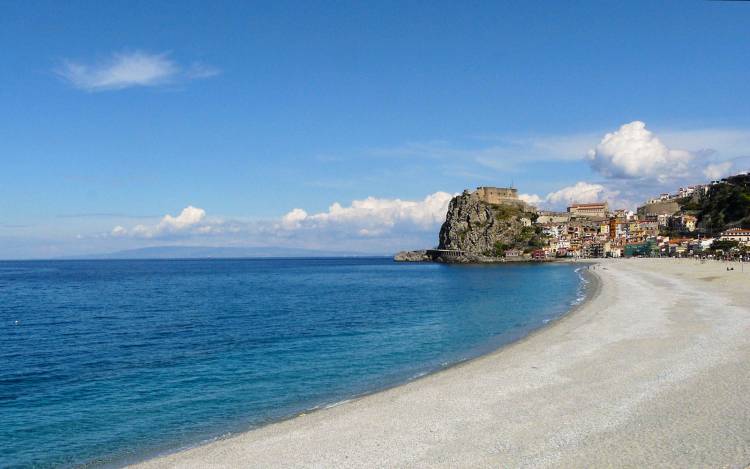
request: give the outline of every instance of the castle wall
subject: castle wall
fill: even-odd
[[[492,204],[515,203],[519,202],[517,191],[517,189],[513,188],[482,187],[479,187],[475,192],[481,201]]]

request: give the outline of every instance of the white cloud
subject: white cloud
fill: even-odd
[[[620,192],[609,188],[601,184],[581,181],[573,185],[565,187],[549,193],[544,197],[534,194],[521,194],[519,198],[537,206],[549,208],[561,209],[573,203],[588,203],[605,201],[629,204],[628,202],[619,199]]]
[[[281,222],[281,226],[285,229],[295,229],[299,228],[304,220],[308,218],[307,212],[299,208],[295,208],[283,216]]]
[[[702,182],[707,165],[733,161],[733,168],[750,171],[750,129],[728,128],[662,129],[656,136],[642,121],[633,121],[610,133],[598,130],[567,134],[495,135],[470,137],[455,141],[440,139],[422,142],[409,142],[394,147],[369,149],[368,154],[372,157],[384,157],[407,160],[410,165],[429,164],[430,170],[457,179],[498,183],[498,174],[508,179],[508,172],[527,173],[529,166],[551,161],[558,166],[586,164],[611,181],[608,186],[616,185],[625,194],[637,179],[641,188],[662,186],[656,192],[683,185]]]
[[[218,68],[203,64],[197,63],[193,63],[185,72],[185,77],[192,79],[199,79],[208,78],[219,75],[222,72]]]
[[[419,201],[415,201],[369,197],[365,199],[352,201],[351,206],[343,206],[338,202],[331,205],[327,211],[313,214],[309,214],[304,210],[296,208],[282,217],[279,228],[287,230],[309,229],[345,231],[368,237],[387,233],[397,226],[406,229],[416,229],[420,230],[431,229],[443,222],[446,214],[448,205],[453,195],[445,192],[436,192]]]
[[[584,182],[583,181],[550,193],[546,196],[545,201],[553,205],[558,205],[574,203],[587,203],[596,202],[613,195],[603,185]]]
[[[539,196],[535,194],[519,194],[518,198],[532,205],[538,205],[543,202],[543,199]]]
[[[167,53],[156,54],[139,51],[124,53],[115,53],[106,60],[93,64],[89,64],[68,60],[64,61],[57,73],[74,87],[88,91],[94,91],[115,90],[139,86],[152,87],[176,82],[182,80],[205,78],[218,74],[220,70],[204,65],[194,64],[187,68],[181,66],[169,57]]]
[[[119,225],[115,227],[114,227],[111,232],[111,236],[115,237],[119,237],[126,236],[127,234],[127,230],[123,227]]]
[[[716,180],[728,175],[734,163],[728,161],[720,163],[712,164],[707,165],[703,171],[703,174],[708,178],[712,180]]]
[[[157,227],[158,229],[165,230],[180,230],[191,226],[201,222],[205,217],[206,213],[204,209],[189,206],[184,208],[177,217],[173,217],[169,214],[165,215]]]
[[[184,234],[205,234],[215,231],[216,227],[211,224],[207,224],[203,223],[206,216],[205,210],[191,206],[188,206],[182,210],[178,216],[174,217],[168,214],[163,217],[156,225],[148,226],[150,225],[138,224],[129,230],[119,225],[112,229],[109,236],[118,237],[128,236],[143,238],[151,238],[162,237],[167,235]]]
[[[663,181],[672,178],[685,175],[696,155],[688,151],[668,148],[651,132],[647,129],[645,123],[637,121],[622,125],[616,132],[607,133],[598,145],[588,152],[588,160],[593,168],[606,177],[623,178],[645,178]]]
[[[432,238],[445,218],[448,205],[453,195],[445,192],[437,192],[417,201],[370,197],[353,201],[347,206],[337,203],[332,204],[327,211],[311,214],[299,207],[274,220],[237,221],[207,216],[205,210],[192,206],[185,207],[177,216],[166,215],[153,224],[138,224],[129,229],[119,225],[113,228],[106,236],[112,238],[144,239],[165,241],[184,240],[211,240],[221,242],[303,246],[307,247],[352,249],[358,240],[368,239],[367,244],[397,248],[400,240]]]
[[[666,145],[671,146],[690,149],[694,152],[716,154],[724,160],[750,156],[750,130],[734,128],[705,128],[703,129],[673,130],[666,130],[659,133],[661,139]]]

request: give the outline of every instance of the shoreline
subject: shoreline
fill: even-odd
[[[561,316],[517,340],[491,352],[392,387],[211,442],[137,463],[135,467],[198,467],[211,462],[214,466],[251,465],[344,467],[382,465],[437,466],[586,464],[624,461],[620,449],[609,453],[600,449],[623,438],[606,439],[581,452],[585,441],[597,441],[628,421],[622,409],[636,411],[642,404],[665,404],[657,399],[660,393],[675,390],[675,385],[710,368],[705,349],[692,360],[682,360],[675,343],[654,342],[653,331],[682,330],[663,317],[670,314],[660,282],[688,295],[697,282],[716,282],[723,265],[703,265],[691,260],[629,260],[584,262],[597,270],[578,272],[587,278],[586,299]],[[733,314],[721,316],[722,330],[732,336],[731,346],[745,345],[735,332],[750,330],[750,318],[745,314],[750,298],[733,296],[733,282],[703,302],[728,308]],[[629,355],[639,355],[654,368],[647,371],[669,377],[677,370],[704,365],[701,369],[651,389],[652,373],[644,373],[644,364],[627,360]],[[640,300],[624,293],[620,286],[647,288],[639,276],[648,276],[656,291]],[[693,335],[675,334],[674,339],[692,351],[699,345]],[[639,455],[631,461],[634,465],[676,461]],[[735,455],[734,464],[746,463],[750,456],[747,443],[736,445],[742,456]],[[682,264],[690,264],[695,271],[715,271],[714,275],[688,276]],[[603,399],[582,399],[577,396],[601,388]],[[619,367],[625,367],[625,378],[608,374]],[[648,324],[640,324],[631,314],[640,314]],[[741,436],[750,437],[750,426],[742,428]],[[586,419],[580,415],[608,408]],[[710,334],[724,348],[720,334]],[[623,348],[623,342],[632,345],[633,349]],[[561,379],[571,374],[579,379]],[[742,387],[747,384],[743,378],[737,384]],[[694,464],[696,460],[688,459],[683,464]],[[591,334],[601,328],[605,334]],[[549,441],[559,441],[550,448]]]
[[[582,261],[557,261],[556,264],[569,263],[579,263],[581,267],[575,270],[580,279],[579,290],[583,290],[583,298],[576,297],[576,302],[571,304],[569,309],[519,338],[500,345],[478,355],[456,361],[444,366],[419,374],[405,381],[401,381],[363,393],[353,395],[339,401],[323,404],[256,426],[235,432],[228,432],[216,437],[180,447],[173,450],[153,452],[144,456],[135,456],[124,460],[107,463],[102,467],[139,467],[152,461],[160,459],[220,442],[230,440],[248,433],[258,431],[271,426],[284,423],[304,416],[311,415],[354,402],[407,385],[438,374],[448,372],[455,368],[467,365],[500,352],[504,349],[524,341],[564,320],[578,311],[598,295],[601,285],[599,277],[591,271],[582,267],[594,264],[588,260]],[[506,263],[476,263],[472,264],[458,263],[454,265],[501,265]],[[537,261],[514,261],[509,264],[541,263]],[[433,261],[423,261],[427,262],[440,263]]]

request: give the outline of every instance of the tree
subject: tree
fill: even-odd
[[[712,244],[710,249],[714,251],[720,251],[727,252],[734,248],[737,248],[739,244],[737,241],[727,240],[715,240]]]

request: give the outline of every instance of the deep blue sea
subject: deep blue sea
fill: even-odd
[[[206,441],[396,384],[489,351],[525,335],[569,310],[581,295],[582,282],[573,265],[454,266],[434,264],[400,264],[384,258],[339,259],[64,261],[0,262],[0,467],[47,467],[89,465],[118,465]]]

